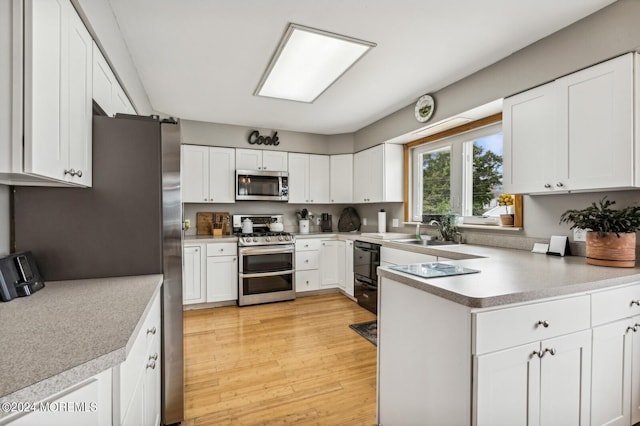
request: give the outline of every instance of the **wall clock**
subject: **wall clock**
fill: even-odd
[[[416,103],[414,111],[415,117],[419,122],[424,122],[428,121],[431,117],[434,111],[435,107],[435,101],[431,95],[422,95]]]

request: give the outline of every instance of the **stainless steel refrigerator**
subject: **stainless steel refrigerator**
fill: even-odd
[[[180,135],[179,124],[171,120],[162,121],[156,118],[124,115],[116,118],[93,116],[93,186],[89,188],[63,188],[15,187],[13,195],[13,250],[31,250],[46,281],[164,273],[162,316],[163,320],[162,418],[165,425],[183,421],[183,337],[182,314],[182,254],[183,224],[180,191]]]

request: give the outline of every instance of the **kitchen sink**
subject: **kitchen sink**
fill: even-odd
[[[399,239],[391,240],[391,242],[414,245],[423,246],[439,246],[452,245],[456,245],[457,243],[453,241],[431,240],[420,240],[413,238],[407,239]]]

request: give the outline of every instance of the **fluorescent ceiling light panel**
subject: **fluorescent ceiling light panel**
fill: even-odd
[[[376,44],[294,24],[290,24],[256,90],[255,95],[305,102],[312,102]]]

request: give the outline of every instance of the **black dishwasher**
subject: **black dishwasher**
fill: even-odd
[[[380,264],[380,245],[378,244],[361,241],[355,241],[354,246],[354,294],[359,305],[365,308],[373,313],[377,314],[377,287],[378,283],[377,268]]]

